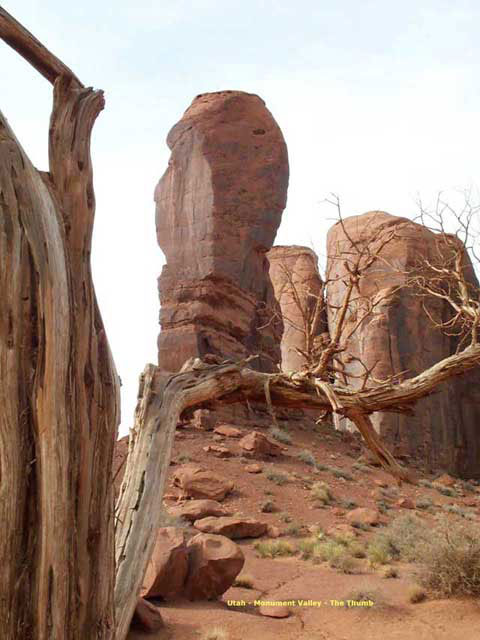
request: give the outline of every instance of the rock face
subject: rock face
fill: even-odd
[[[161,332],[158,341],[159,364],[164,370],[177,371],[189,357],[210,354],[237,359],[254,353],[260,355],[254,366],[269,372],[280,359],[279,342],[281,326],[268,322],[269,308],[275,303],[266,254],[272,245],[285,207],[289,173],[287,151],[281,131],[262,100],[258,96],[237,91],[222,91],[198,96],[168,135],[167,142],[172,152],[168,168],[155,189],[157,238],[167,260],[159,280]]]
[[[159,528],[153,553],[147,568],[140,595],[144,597],[157,597],[167,600],[172,600],[181,594],[187,573],[188,555],[183,531],[172,527]]]
[[[184,497],[188,497],[202,499],[209,499],[219,501],[223,500],[228,493],[232,490],[234,486],[232,482],[221,477],[216,474],[197,465],[192,465],[188,464],[178,468],[173,475],[173,482],[174,486],[181,487]]]
[[[223,594],[233,583],[235,579],[242,569],[245,561],[243,554],[239,546],[231,540],[223,536],[200,533],[192,538],[188,543],[189,553],[189,571],[185,585],[185,593],[190,600],[213,599]]]
[[[275,246],[268,252],[268,258],[270,265],[270,276],[274,288],[275,296],[280,306],[284,328],[281,344],[281,362],[282,370],[287,372],[300,370],[306,363],[307,358],[298,351],[313,355],[318,348],[321,335],[327,331],[325,310],[322,298],[323,294],[323,283],[318,270],[318,259],[315,253],[310,248],[301,246]]]
[[[252,538],[256,538],[265,534],[267,530],[267,524],[256,520],[252,518],[234,517],[205,517],[194,522],[194,527],[204,533],[211,533],[225,536],[231,539]]]
[[[459,339],[434,328],[422,307],[423,300],[405,288],[395,292],[394,288],[405,283],[405,272],[416,266],[421,259],[438,260],[438,236],[426,228],[407,219],[393,216],[384,212],[374,211],[344,220],[344,227],[349,237],[359,245],[365,244],[367,238],[376,237],[377,246],[391,229],[396,235],[381,251],[382,260],[371,267],[360,281],[360,293],[372,300],[383,298],[373,313],[364,322],[351,341],[349,351],[351,355],[361,358],[367,367],[375,366],[372,374],[378,379],[384,379],[395,373],[407,371],[408,378],[417,374],[441,359],[454,353]],[[414,417],[390,413],[376,413],[372,417],[376,429],[394,449],[395,453],[415,456],[424,460],[429,470],[444,469],[455,475],[470,478],[480,478],[480,439],[478,435],[478,424],[480,420],[480,373],[473,371],[437,387],[439,392],[417,403]],[[329,260],[327,267],[328,277],[332,279],[328,286],[329,316],[328,321],[331,334],[335,327],[335,312],[329,305],[339,306],[346,287],[341,278],[346,275],[345,259],[351,247],[341,223],[337,223],[328,232],[327,249]],[[445,302],[437,298],[428,300],[428,307],[435,317],[445,320],[451,317]],[[358,362],[343,354],[343,365],[347,373],[361,375],[364,371]],[[351,313],[347,321],[347,330],[357,322],[355,313]],[[470,279],[478,286],[471,267]],[[352,380],[351,384],[360,385],[361,381]]]

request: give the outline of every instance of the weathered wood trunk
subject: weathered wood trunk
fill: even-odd
[[[114,638],[115,627],[113,597],[115,575],[113,505],[111,465],[119,414],[118,380],[95,297],[90,270],[91,237],[95,205],[89,147],[92,126],[103,105],[103,94],[86,88],[54,58],[45,54],[44,74],[55,83],[49,143],[50,173],[41,173],[34,168],[0,113],[0,299],[0,636],[6,640],[77,640]],[[40,45],[0,8],[0,34],[27,57],[44,53]]]

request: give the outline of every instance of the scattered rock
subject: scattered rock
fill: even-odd
[[[397,506],[401,508],[410,509],[415,509],[415,505],[413,501],[408,497],[401,497],[396,503]]]
[[[451,487],[455,485],[456,481],[457,480],[449,475],[450,474],[445,473],[435,479],[435,484],[440,484],[447,487]]]
[[[197,465],[190,465],[184,465],[175,471],[173,475],[173,485],[181,488],[184,497],[201,498],[222,501],[229,492],[233,490],[234,484],[230,481],[223,478],[216,474]]]
[[[281,536],[281,532],[279,528],[273,525],[268,524],[270,525],[267,526],[267,531],[266,532],[269,538],[277,538]]]
[[[164,625],[159,608],[142,598],[139,598],[132,618],[132,627],[144,633],[155,633],[162,629]]]
[[[249,473],[255,474],[263,472],[262,471],[262,466],[256,463],[251,463],[253,464],[246,465],[244,468],[245,471]]]
[[[214,432],[223,436],[235,438],[239,438],[243,435],[242,431],[232,425],[226,424],[220,424],[214,428]]]
[[[256,538],[265,534],[267,530],[267,524],[251,518],[233,517],[223,516],[225,517],[207,517],[194,522],[194,527],[204,533],[208,533],[226,536],[231,539],[250,538]]]
[[[258,608],[259,614],[263,616],[275,618],[286,618],[290,616],[291,612],[289,608],[284,605],[272,606],[263,605]]]
[[[365,508],[360,507],[353,510],[349,512],[346,516],[347,521],[353,524],[355,523],[374,526],[379,523],[380,516],[379,512],[375,509]]]
[[[257,431],[253,431],[242,438],[239,443],[243,450],[247,452],[254,457],[257,456],[261,457],[266,456],[276,456],[282,454],[282,448],[277,445],[264,436],[263,434]]]
[[[242,569],[245,561],[244,556],[239,546],[228,538],[223,536],[200,533],[195,536],[188,542],[189,558],[189,570],[185,586],[185,594],[190,600],[215,599],[231,587],[235,579]]]
[[[211,453],[217,457],[223,458],[230,457],[234,454],[230,451],[227,447],[219,445],[208,445],[202,448],[204,452]]]
[[[193,412],[192,424],[195,428],[207,431],[211,431],[214,427],[215,421],[214,417],[211,412],[207,409],[198,409]]]
[[[216,500],[203,499],[205,500],[190,500],[178,506],[169,507],[168,511],[170,515],[183,518],[191,522],[210,516],[227,516],[232,514],[228,511]]]
[[[140,595],[146,597],[159,597],[166,600],[171,600],[181,594],[187,573],[187,550],[183,531],[174,527],[159,528],[154,549],[146,571]]]

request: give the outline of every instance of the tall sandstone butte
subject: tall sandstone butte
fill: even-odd
[[[323,283],[318,270],[318,257],[312,249],[302,246],[275,246],[268,252],[268,258],[270,265],[270,276],[274,288],[275,296],[279,304],[282,316],[284,328],[281,344],[282,371],[298,371],[307,364],[308,355],[313,355],[318,348],[318,341],[322,333],[326,332],[326,323],[325,310],[323,303]]]
[[[395,292],[394,288],[405,283],[406,273],[425,258],[435,261],[438,257],[436,246],[438,236],[420,224],[379,211],[372,211],[365,214],[348,218],[332,227],[328,233],[327,244],[328,261],[327,268],[328,278],[332,280],[327,284],[329,327],[332,333],[335,324],[334,307],[340,304],[346,286],[340,277],[346,274],[345,261],[350,244],[345,231],[352,241],[361,245],[370,237],[377,237],[377,245],[388,230],[395,229],[395,236],[381,251],[381,260],[372,266],[360,282],[360,293],[372,299],[385,297],[373,314],[364,321],[354,336],[349,350],[351,354],[361,358],[368,368],[378,362],[372,373],[376,379],[384,379],[392,374],[407,371],[408,377],[417,374],[441,359],[454,353],[459,340],[435,328],[422,307],[422,298],[413,294],[412,289],[404,288]],[[413,417],[391,413],[376,413],[372,417],[376,429],[398,452],[422,458],[430,470],[442,468],[462,477],[480,478],[480,435],[478,429],[480,418],[480,374],[475,370],[438,387],[438,392],[418,403]],[[434,297],[428,299],[428,307],[435,317],[447,320],[451,316],[446,302]],[[364,371],[360,364],[346,355],[342,363],[346,371],[360,376]],[[466,254],[470,281],[478,285],[470,260]],[[354,326],[357,317],[352,313],[347,322],[347,331]],[[360,381],[352,379],[351,384],[359,385]]]
[[[272,246],[286,202],[289,172],[287,150],[281,131],[260,97],[235,90],[198,95],[178,123],[168,132],[167,143],[172,152],[168,168],[155,189],[157,239],[166,259],[159,281],[161,331],[158,340],[158,363],[164,370],[177,371],[189,357],[211,353],[227,358],[239,359],[254,353],[261,357],[251,365],[265,371],[273,371],[280,358],[281,324],[269,322],[268,309],[275,303],[266,254]]]

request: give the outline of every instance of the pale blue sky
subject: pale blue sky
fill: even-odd
[[[223,89],[238,89],[260,94],[283,130],[289,150],[291,170],[289,197],[277,243],[312,245],[322,254],[326,230],[334,213],[321,203],[331,190],[341,195],[345,216],[376,208],[407,216],[415,215],[416,193],[428,199],[439,190],[480,184],[480,68],[480,2],[472,0],[382,0],[252,1],[188,0],[148,2],[105,1],[73,3],[56,0],[8,0],[1,4],[24,24],[86,83],[105,90],[107,104],[95,127],[93,143],[97,205],[93,265],[98,297],[123,385],[123,432],[131,424],[139,374],[147,360],[155,362],[158,309],[156,280],[164,260],[155,240],[153,188],[169,162],[165,136],[196,94]],[[46,141],[51,103],[51,86],[6,46],[0,46],[0,67],[2,74],[1,107],[36,166],[46,168]]]

